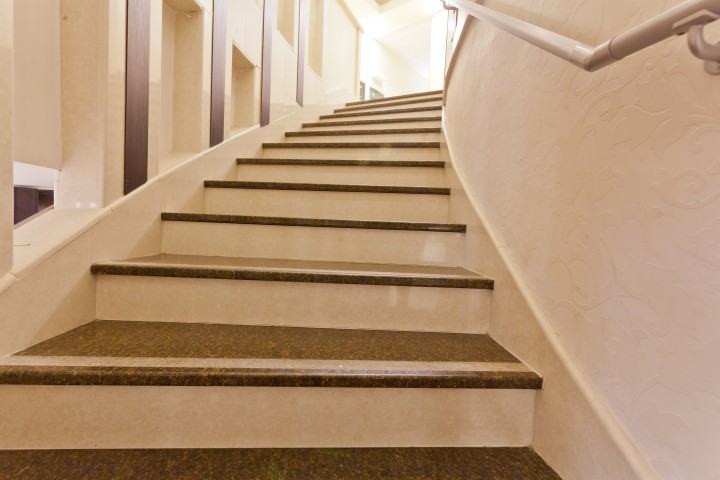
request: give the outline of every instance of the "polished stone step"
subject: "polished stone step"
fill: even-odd
[[[316,218],[268,217],[163,212],[161,217],[163,221],[162,253],[192,255],[210,255],[283,259],[423,265],[456,266],[463,262],[465,225],[449,224],[338,220]]]
[[[441,127],[421,127],[419,128],[395,128],[383,129],[361,130],[356,129],[340,130],[323,130],[307,131],[285,132],[286,138],[305,137],[332,136],[332,137],[341,136],[385,135],[427,134],[441,134]]]
[[[457,388],[540,389],[543,380],[487,335],[233,325],[122,321],[95,321],[0,360],[0,385],[80,385],[314,387],[359,388]]]
[[[442,116],[419,116],[415,117],[402,117],[381,119],[333,121],[322,121],[305,123],[301,124],[303,129],[314,128],[345,128],[349,127],[360,128],[369,128],[373,129],[380,125],[392,125],[405,124],[423,127],[433,127],[439,124],[442,120]]]
[[[443,94],[443,90],[436,90],[432,91],[419,92],[394,96],[371,99],[349,102],[345,104],[346,106],[365,105],[374,104],[404,99],[415,98],[421,98],[429,96],[437,96]]]
[[[283,142],[263,144],[261,155],[264,158],[286,158],[290,157],[308,159],[338,159],[361,160],[370,158],[375,160],[412,161],[422,160],[435,161],[441,160],[440,155],[440,142],[431,141],[415,142],[402,141],[398,142],[338,142],[326,141],[324,142]]]
[[[417,142],[437,142],[442,140],[441,128],[437,127],[426,127],[424,128],[416,128],[370,129],[359,129],[327,130],[309,131],[305,130],[301,131],[289,132],[285,134],[285,142],[290,143],[305,143],[326,142],[341,143],[372,142],[393,143],[410,141]]]
[[[275,148],[288,149],[298,148],[302,149],[307,148],[326,148],[330,149],[339,148],[357,149],[374,148],[402,148],[411,149],[416,148],[420,149],[429,148],[438,148],[441,146],[440,142],[426,141],[415,142],[405,141],[399,141],[395,142],[319,142],[297,143],[286,142],[270,143],[262,143],[262,149],[271,149]]]
[[[394,480],[400,479],[431,480],[464,479],[469,480],[559,480],[560,478],[531,447],[503,448],[366,448],[230,449],[80,450],[36,450],[0,451],[0,475],[4,478],[20,478],[28,480],[45,480],[51,478],[59,480],[93,480],[99,478],[150,480],[169,478],[180,480],[242,480],[251,479]]]
[[[370,110],[378,108],[382,108],[412,105],[424,106],[427,103],[437,103],[442,102],[442,96],[428,96],[430,97],[425,97],[375,103],[369,103],[359,104],[342,108],[335,109],[333,113],[341,113],[358,111],[363,110]]]
[[[433,266],[379,264],[163,254],[121,261],[102,262],[92,265],[92,273],[97,275],[97,319],[278,325],[469,333],[487,333],[493,280],[461,268]]]
[[[354,112],[336,113],[318,116],[320,120],[332,120],[345,118],[366,117],[371,117],[390,116],[382,118],[397,118],[397,115],[420,116],[427,116],[429,112],[433,112],[437,113],[442,111],[442,106],[438,105],[432,105],[434,106],[409,107],[363,111]]]
[[[448,218],[450,189],[445,187],[423,187],[388,185],[369,185],[262,182],[216,181],[205,181],[205,213],[255,216],[315,218],[446,223]]]

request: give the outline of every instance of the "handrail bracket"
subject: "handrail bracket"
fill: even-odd
[[[688,46],[692,54],[696,57],[705,61],[704,68],[707,73],[715,75],[720,75],[720,42],[713,44],[707,42],[704,37],[704,25],[695,25],[690,27],[687,34]]]

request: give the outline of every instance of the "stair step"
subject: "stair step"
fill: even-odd
[[[314,142],[302,143],[281,142],[277,143],[262,143],[263,149],[280,148],[288,149],[295,148],[385,148],[438,148],[441,146],[440,142]]]
[[[304,218],[270,217],[176,213],[163,212],[162,216],[163,224],[162,253],[190,255],[216,255],[223,256],[326,261],[455,266],[461,263],[464,250],[465,225],[399,222],[357,221]]]
[[[531,479],[536,480],[560,480],[559,476],[529,447],[505,448],[357,448],[237,449],[43,450],[0,451],[0,475],[4,478],[21,478],[29,480],[62,479],[85,479],[87,472],[93,472],[94,478],[124,478],[147,479],[170,478],[181,480],[198,478],[232,480],[253,478],[346,480],[351,479],[365,479],[386,480],[404,478],[419,480],[457,479],[476,480],[484,479],[503,480]]]
[[[351,106],[365,104],[371,104],[397,100],[411,98],[416,98],[421,97],[442,95],[444,90],[435,90],[433,91],[419,92],[413,93],[394,96],[372,99],[356,101],[346,103],[346,106]]]
[[[442,106],[438,105],[433,106],[386,109],[356,112],[336,113],[318,116],[320,120],[331,120],[343,118],[364,117],[373,116],[371,117],[388,115],[392,118],[397,118],[396,115],[405,114],[417,114],[422,113],[424,117],[429,112],[438,112],[442,111]],[[412,115],[416,117],[420,115]]]
[[[487,335],[231,325],[118,321],[95,321],[34,346],[0,361],[0,384],[49,385],[220,386],[399,388],[473,388],[540,389],[543,380]]]
[[[294,158],[317,159],[337,159],[360,160],[370,158],[375,160],[414,161],[440,161],[440,142],[422,141],[424,142],[284,142],[263,144],[262,158],[286,158],[290,156]]]
[[[359,120],[333,121],[326,121],[303,123],[301,128],[317,128],[340,127],[361,127],[365,126],[373,129],[376,125],[410,123],[415,124],[419,123],[428,124],[422,126],[433,126],[442,120],[442,116],[419,116],[415,117],[407,117],[379,119]]]
[[[360,130],[333,130],[286,132],[285,136],[290,138],[295,137],[337,136],[368,135],[380,135],[403,134],[414,134],[441,133],[441,127],[425,127],[423,128],[407,128]]]
[[[448,218],[450,189],[443,187],[430,187],[366,185],[319,184],[267,182],[211,181],[205,181],[205,213],[256,216],[324,218],[359,220],[426,222],[444,223]]]
[[[161,254],[123,261],[97,263],[92,266],[92,273],[97,275],[97,319],[166,321],[378,329],[469,333],[486,333],[493,280],[461,268],[380,264]]]
[[[418,98],[393,101],[388,101],[376,104],[372,103],[367,103],[341,108],[335,109],[334,113],[341,113],[380,108],[392,107],[408,105],[418,105],[431,102],[442,102],[442,95],[438,96],[434,96]]]
[[[404,161],[316,159],[281,159],[253,158],[251,159],[237,159],[237,181],[321,183],[335,183],[411,186],[421,185],[435,187],[445,186],[445,163],[441,161]]]
[[[330,141],[336,143],[345,142],[349,143],[364,142],[371,142],[394,143],[411,141],[416,142],[436,142],[442,139],[441,129],[437,127],[425,127],[423,128],[364,129],[328,129],[322,130],[286,132],[285,137],[285,143],[312,143]]]

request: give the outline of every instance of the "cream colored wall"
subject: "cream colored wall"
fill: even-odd
[[[720,338],[717,241],[719,230],[720,79],[704,74],[702,63],[689,54],[683,38],[671,39],[597,73],[589,74],[489,26],[474,22],[469,25],[447,93],[446,125],[455,164],[494,239],[532,310],[512,306],[523,297],[497,283],[491,334],[547,376],[546,390],[538,399],[534,447],[567,478],[631,478],[626,466],[633,461],[640,476],[646,459],[663,479],[718,479],[717,447],[720,443],[720,384],[716,380]],[[521,15],[524,19],[595,44],[679,2],[640,0],[628,3],[562,0],[547,4],[518,0],[486,3]],[[581,459],[595,455],[594,466],[620,466],[610,475],[592,475],[571,457],[579,453]],[[533,346],[544,338],[557,345],[562,370]],[[590,438],[577,428],[589,420],[604,427]],[[585,393],[572,396],[578,403],[563,401],[564,391],[577,391],[578,385]],[[713,25],[707,39],[720,41],[720,29]],[[484,266],[480,256],[466,260],[470,266]],[[633,445],[623,442],[626,434],[642,455],[633,456]],[[540,332],[529,319],[532,313],[545,332]],[[576,439],[559,435],[575,431]],[[574,376],[574,385],[562,379]]]
[[[357,96],[358,62],[359,39],[358,30],[345,10],[338,4],[337,0],[325,2],[324,15],[324,22],[325,28],[323,36],[323,63],[326,67],[323,71],[322,76],[326,93],[338,90],[343,90]]]
[[[13,93],[14,108],[13,127],[13,160],[58,169],[62,166],[61,130],[60,33],[60,3],[52,0],[23,0],[14,3],[15,63],[13,73],[15,79]]]
[[[388,49],[367,34],[362,36],[360,77],[368,86],[379,87],[373,77],[379,77],[383,78],[381,91],[386,96],[391,96],[428,90],[429,80],[418,73],[403,59]]]
[[[13,20],[14,0],[0,0],[0,290],[4,284],[12,279],[5,274],[11,269],[13,256],[13,184],[12,137],[13,127],[12,123],[13,73],[13,64],[14,24]]]

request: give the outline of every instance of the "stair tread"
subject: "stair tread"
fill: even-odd
[[[165,254],[160,254],[126,260],[102,262],[93,264],[90,271],[94,274],[172,277],[181,278],[210,278],[219,279],[353,284],[453,288],[491,289],[495,283],[492,279],[459,267],[404,265],[273,259]]]
[[[392,448],[200,449],[35,450],[0,451],[0,475],[4,478],[23,478],[29,480],[53,478],[58,479],[125,478],[144,479],[173,478],[178,480],[203,478],[228,480],[254,478],[313,478],[327,480],[346,480],[411,478],[418,480],[458,479],[531,480],[557,480],[561,478],[529,447],[504,447],[446,448]]]
[[[374,115],[373,116],[390,114],[411,113],[437,111],[441,111],[443,106],[428,106],[426,107],[398,108],[387,110],[376,110],[357,112],[336,113],[318,116],[320,120],[327,119],[343,118]]]
[[[379,119],[357,120],[334,121],[324,122],[319,122],[303,123],[302,126],[304,128],[338,126],[368,125],[383,124],[405,123],[414,122],[440,122],[443,118],[440,116],[428,116],[426,117],[413,117],[399,118]]]
[[[342,184],[277,182],[241,181],[223,180],[206,180],[203,185],[207,188],[250,189],[287,190],[318,191],[345,192],[371,193],[427,194],[432,195],[450,195],[451,191],[450,188],[442,187],[420,187],[406,186],[372,185]]]
[[[540,388],[543,380],[486,334],[471,334],[236,325],[189,323],[120,321],[93,321],[0,361],[0,383],[211,386],[301,386],[441,388]]]
[[[294,165],[331,166],[358,166],[381,167],[411,167],[434,168],[445,168],[445,162],[428,160],[426,161],[414,161],[372,160],[325,159],[301,159],[287,158],[283,159],[265,158],[236,158],[237,165]]]
[[[366,104],[371,104],[378,103],[395,100],[417,97],[421,97],[437,95],[443,95],[443,90],[433,90],[431,91],[418,92],[412,93],[392,96],[379,98],[356,101],[346,103],[346,106],[350,106]]]
[[[403,128],[381,129],[373,129],[363,130],[359,129],[343,130],[326,130],[304,131],[286,132],[285,136],[290,138],[295,137],[333,136],[368,135],[404,134],[416,134],[441,133],[441,127],[424,127],[422,128]]]
[[[339,113],[369,109],[416,104],[442,101],[442,95],[438,96],[426,96],[419,98],[392,100],[389,99],[385,102],[371,103],[367,103],[339,108],[334,110],[335,113]]]
[[[374,221],[358,220],[345,220],[317,218],[275,217],[196,213],[170,212],[161,212],[161,219],[165,221],[175,221],[244,224],[293,226],[339,228],[374,229],[416,231],[465,233],[466,225],[441,223],[407,222]]]
[[[302,143],[296,142],[267,142],[262,144],[262,148],[440,148],[440,142],[306,142]]]

